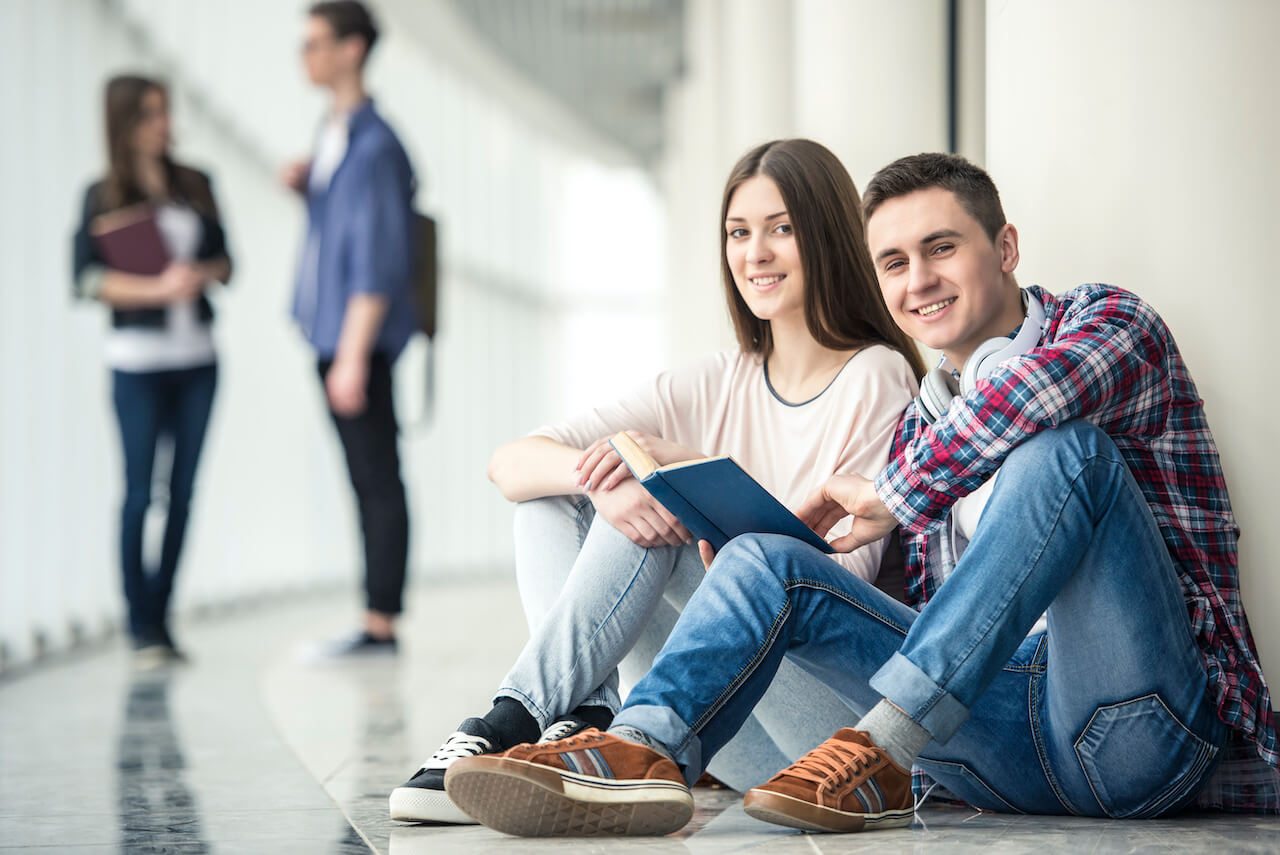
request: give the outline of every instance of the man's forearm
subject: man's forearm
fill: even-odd
[[[387,298],[369,294],[356,294],[349,299],[335,356],[336,360],[367,360],[374,347],[389,305]]]

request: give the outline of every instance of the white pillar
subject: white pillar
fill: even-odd
[[[730,0],[721,3],[720,40],[721,73],[720,98],[723,155],[729,166],[752,147],[766,141],[790,136],[794,133],[792,11],[792,0]]]
[[[881,0],[794,0],[795,113],[797,134],[817,140],[832,149],[846,165],[860,191],[874,172],[897,157],[928,150],[945,150],[947,142],[946,61],[947,37],[946,3],[940,0],[886,3]]]
[[[1262,658],[1274,681],[1280,678],[1280,579],[1272,571],[1280,551],[1280,529],[1272,521],[1277,468],[1275,448],[1277,405],[1273,392],[1275,320],[1280,307],[1271,252],[1280,237],[1280,168],[1280,103],[1273,92],[1280,68],[1273,34],[1280,29],[1280,5],[1266,0],[1227,0],[1209,5],[1193,0],[1078,0],[1070,4],[988,2],[988,165],[1002,193],[1007,215],[1022,231],[1021,281],[1059,291],[1087,281],[1105,281],[1131,289],[1152,303],[1168,322],[1195,379],[1217,441],[1242,535],[1240,558],[1243,595]]]
[[[721,80],[721,0],[690,0],[686,7],[685,31],[686,71],[680,82],[668,90],[665,120],[667,125],[662,163],[659,173],[668,220],[666,310],[667,364],[676,365],[698,355],[733,347],[735,342],[720,283],[718,224],[720,199],[724,179],[732,160],[726,163],[722,145],[725,136],[720,106]]]

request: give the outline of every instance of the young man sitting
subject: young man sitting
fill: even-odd
[[[929,154],[900,159],[876,174],[864,194],[868,241],[887,305],[902,329],[948,358],[902,415],[889,465],[872,479],[836,475],[797,513],[820,533],[852,514],[854,530],[832,545],[849,551],[900,526],[908,566],[907,605],[897,602],[798,541],[768,534],[737,538],[721,552],[647,676],[636,686],[609,730],[457,762],[445,780],[452,800],[486,825],[515,835],[669,833],[691,816],[690,783],[742,723],[785,655],[817,676],[863,716],[744,798],[746,812],[762,820],[810,830],[849,831],[907,825],[914,814],[913,765],[974,806],[999,811],[1134,818],[1166,815],[1197,803],[1242,810],[1277,810],[1278,748],[1270,701],[1239,597],[1235,519],[1201,400],[1166,325],[1149,305],[1121,288],[1088,284],[1059,296],[1017,286],[1018,239],[987,173],[955,155]],[[1221,760],[1232,762],[1206,787]]]

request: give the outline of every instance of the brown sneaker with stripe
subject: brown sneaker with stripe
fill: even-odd
[[[692,816],[693,798],[674,762],[654,750],[591,728],[569,738],[543,743],[519,745],[503,753],[459,759],[450,766],[445,776],[446,792],[455,805],[487,827],[508,834],[531,837],[564,836],[661,835],[681,829]]]
[[[744,811],[752,817],[769,822],[810,831],[831,832],[853,832],[910,825],[915,811],[910,772],[897,765],[861,731],[844,728],[766,783],[749,791],[744,798]]]

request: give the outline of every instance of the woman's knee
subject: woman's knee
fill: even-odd
[[[538,498],[517,503],[514,510],[514,530],[517,541],[529,536],[543,538],[559,530],[571,532],[580,539],[584,535],[593,515],[589,500],[584,497],[563,495]]]

